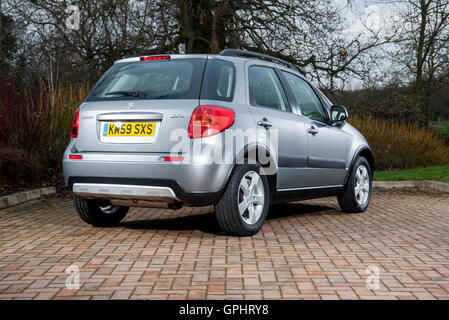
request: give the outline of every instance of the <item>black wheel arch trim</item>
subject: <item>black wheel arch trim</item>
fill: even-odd
[[[367,153],[370,157],[366,160],[370,163],[371,169],[371,178],[372,178],[374,171],[374,154],[371,148],[367,145],[361,145],[354,154],[344,180],[343,185],[346,185],[349,179],[349,177],[352,171],[352,169],[357,158],[363,153]]]

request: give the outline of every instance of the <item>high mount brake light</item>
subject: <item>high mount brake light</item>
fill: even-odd
[[[165,158],[164,156],[164,161],[169,162],[179,162],[184,161],[184,157],[176,157],[166,156]]]
[[[73,118],[71,130],[71,136],[72,138],[76,138],[78,137],[79,125],[79,108],[78,108],[75,113]]]
[[[235,115],[233,110],[227,108],[215,106],[205,105],[201,105],[196,108],[193,113],[190,122],[188,130],[189,136],[191,138],[199,138],[211,136],[219,133],[227,129],[234,123]]]
[[[144,61],[159,60],[169,60],[170,58],[170,56],[166,55],[164,56],[154,56],[140,57],[140,61]]]

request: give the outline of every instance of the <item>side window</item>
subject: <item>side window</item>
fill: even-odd
[[[277,109],[284,111],[290,111],[287,99],[278,77],[273,69],[268,67],[254,66],[249,67],[249,88],[251,103],[253,105],[262,106]]]
[[[320,101],[313,90],[308,83],[303,80],[299,77],[287,72],[282,71],[283,74],[290,87],[301,110],[302,114],[314,120],[325,122],[325,118]]]
[[[235,82],[235,67],[233,63],[223,60],[209,59],[206,65],[206,70],[201,93],[201,99],[217,100],[231,102],[233,98]]]

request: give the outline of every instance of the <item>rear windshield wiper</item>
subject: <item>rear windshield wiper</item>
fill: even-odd
[[[114,91],[104,94],[107,95],[121,95],[133,97],[137,97],[141,95],[141,93],[144,97],[146,95],[142,92],[134,91]]]

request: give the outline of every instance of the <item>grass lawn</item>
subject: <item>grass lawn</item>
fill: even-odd
[[[374,173],[374,181],[405,181],[428,180],[435,180],[443,182],[449,183],[449,166],[442,167],[438,166],[433,166],[435,167],[419,168],[405,170],[401,170],[379,171]]]
[[[440,126],[439,131],[440,134],[443,135],[449,136],[449,121],[444,121],[440,122],[432,122],[432,124],[436,124]]]

